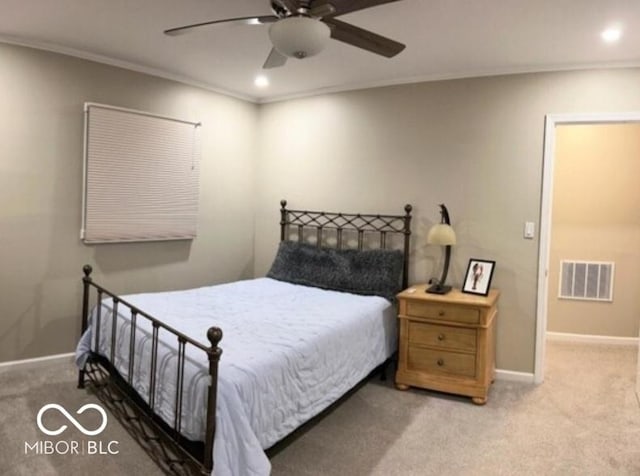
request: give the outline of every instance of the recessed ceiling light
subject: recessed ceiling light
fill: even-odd
[[[268,86],[269,85],[269,81],[267,77],[263,75],[260,75],[255,78],[254,82],[255,86],[259,87],[260,88],[264,88]]]
[[[612,28],[604,29],[606,30],[602,31],[601,36],[604,41],[608,43],[613,43],[619,40],[622,34],[621,28],[613,27]]]

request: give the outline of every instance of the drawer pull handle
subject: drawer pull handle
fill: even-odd
[[[437,360],[437,365],[439,366],[443,366],[444,364],[444,360],[440,358],[440,359]]]
[[[445,335],[441,333],[437,336],[438,341],[442,341],[445,340]]]
[[[441,317],[445,316],[445,312],[444,310],[440,310],[438,313],[439,316]]]

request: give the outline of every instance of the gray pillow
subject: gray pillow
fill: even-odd
[[[318,247],[314,245],[290,241],[284,241],[280,243],[277,255],[267,276],[274,279],[292,283],[364,295],[377,295],[392,301],[401,288],[401,279],[403,268],[403,253],[398,250],[341,250]]]

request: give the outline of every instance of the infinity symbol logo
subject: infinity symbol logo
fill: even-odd
[[[77,410],[76,414],[81,414],[88,409],[93,409],[99,412],[102,417],[102,423],[96,430],[88,430],[79,423],[72,415],[68,413],[66,409],[57,404],[52,403],[46,405],[41,408],[37,415],[37,424],[40,430],[44,433],[51,436],[56,436],[65,431],[68,427],[67,425],[63,425],[59,428],[55,430],[50,430],[45,427],[42,422],[42,418],[45,412],[50,409],[56,409],[66,417],[68,421],[84,434],[88,436],[93,436],[97,435],[103,431],[107,424],[107,415],[103,408],[96,404],[90,403],[83,406]]]

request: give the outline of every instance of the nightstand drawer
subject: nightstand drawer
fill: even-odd
[[[462,323],[467,324],[478,324],[480,321],[480,311],[476,308],[452,306],[426,302],[414,301],[411,300],[407,302],[407,314],[411,316]]]
[[[409,334],[408,338],[410,344],[416,344],[439,348],[465,351],[475,353],[477,333],[475,329],[469,328],[446,326],[436,325],[419,322],[409,321]]]
[[[411,371],[422,371],[434,374],[447,374],[459,376],[475,377],[475,370],[476,358],[474,354],[465,354],[461,353],[440,351],[410,346],[408,350],[408,363],[407,368]]]

